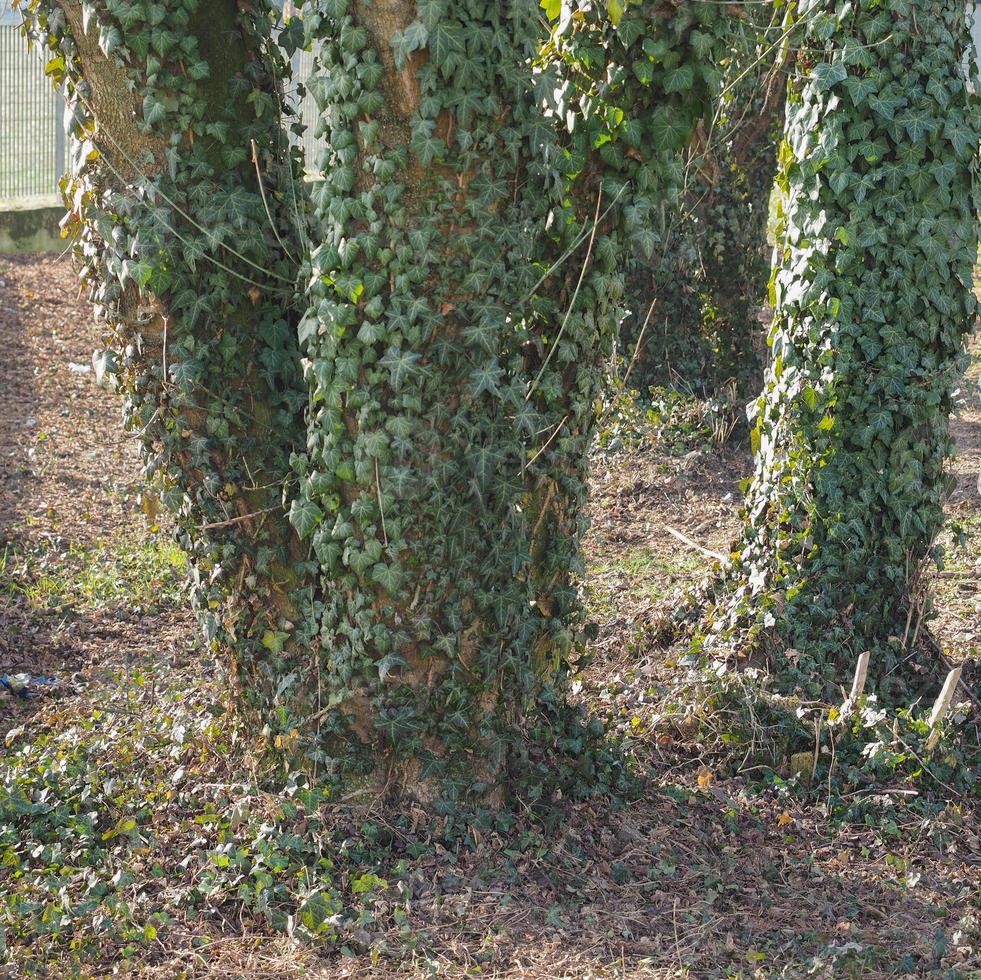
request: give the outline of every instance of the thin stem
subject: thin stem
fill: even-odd
[[[600,218],[600,208],[602,197],[602,188],[600,188],[597,198],[596,210],[591,234],[587,251],[573,295],[559,331],[538,373],[526,395],[526,401],[530,399],[557,348],[573,310],[591,258],[596,232]]]

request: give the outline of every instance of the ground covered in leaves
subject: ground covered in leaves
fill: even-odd
[[[848,820],[831,820],[820,792],[800,796],[794,779],[722,764],[698,742],[698,725],[663,724],[674,661],[647,641],[659,603],[701,575],[737,527],[738,482],[750,465],[730,410],[665,395],[648,414],[616,409],[606,417],[595,467],[587,597],[599,634],[575,690],[623,736],[650,779],[628,799],[565,802],[546,815],[403,812],[329,799],[300,783],[270,782],[255,735],[230,713],[218,668],[198,645],[182,587],[185,559],[158,526],[152,498],[141,499],[135,448],[121,429],[115,397],[97,386],[90,356],[100,337],[65,259],[0,258],[0,673],[9,685],[0,691],[0,975],[289,978],[358,976],[671,977],[969,977],[981,975],[981,841],[974,807],[955,796],[924,810],[907,805],[917,788],[855,790]],[[975,359],[955,425],[959,446],[948,531],[949,561],[936,580],[939,611],[933,630],[951,660],[978,656],[981,564],[981,424]]]

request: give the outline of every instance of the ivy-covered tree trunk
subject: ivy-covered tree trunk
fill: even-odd
[[[587,459],[603,360],[620,314],[619,240],[642,235],[669,161],[700,113],[714,68],[668,73],[644,45],[665,15],[657,3],[636,4],[625,17],[584,2],[566,42],[552,41],[536,0],[503,5],[451,4],[445,0],[313,0],[276,35],[268,6],[219,0],[134,4],[113,0],[33,0],[27,12],[32,34],[57,52],[77,119],[75,162],[67,188],[84,276],[107,323],[112,365],[128,398],[129,413],[195,562],[199,599],[210,642],[233,661],[242,698],[258,711],[273,744],[322,773],[428,799],[438,792],[483,794],[506,784],[531,797],[590,770],[590,732],[562,707],[564,681],[581,626],[577,596]],[[328,144],[312,180],[303,182],[287,148],[280,89],[287,55],[299,43],[313,46],[318,64],[309,84]],[[599,49],[646,70],[610,91],[627,107],[613,120],[593,97]],[[673,105],[652,109],[668,91]]]
[[[960,0],[839,3],[825,0],[802,9],[806,31],[793,74],[780,179],[787,199],[779,233],[780,257],[772,282],[777,314],[770,339],[771,359],[752,435],[757,464],[746,502],[744,537],[710,620],[714,637],[724,636],[745,653],[764,650],[787,683],[813,694],[835,691],[861,651],[872,650],[871,677],[909,678],[910,651],[923,605],[923,570],[937,555],[936,538],[942,524],[952,395],[964,363],[964,337],[976,319],[971,273],[978,250],[977,205],[973,184],[978,148],[976,105],[965,89],[966,12]]]
[[[700,58],[718,60],[720,81],[709,112],[679,156],[682,166],[673,206],[662,210],[653,226],[656,243],[650,257],[639,256],[631,263],[627,286],[629,312],[620,331],[621,356],[630,366],[629,383],[644,389],[654,386],[676,387],[707,394],[733,386],[741,396],[758,391],[761,378],[759,351],[763,339],[758,315],[765,298],[764,284],[768,267],[767,226],[769,200],[775,177],[787,80],[781,68],[783,28],[768,4],[747,14],[718,18],[708,26],[696,22],[692,37]],[[693,24],[693,9],[680,7],[673,22]]]
[[[613,261],[599,259],[608,232],[595,225],[583,234],[584,217],[569,198],[561,133],[542,113],[542,97],[555,77],[532,72],[541,33],[540,11],[533,5],[335,2],[304,7],[304,26],[320,55],[311,85],[329,140],[311,196],[318,243],[304,271],[309,306],[299,328],[311,396],[307,452],[294,458],[300,486],[290,514],[319,567],[318,615],[323,674],[328,684],[320,739],[357,746],[364,765],[380,752],[401,758],[395,778],[415,784],[432,779],[460,787],[492,784],[520,763],[531,745],[555,740],[548,731],[578,629],[575,584],[592,408],[602,353],[615,321]],[[545,769],[522,777],[531,793],[552,777]],[[599,187],[582,186],[592,221]],[[559,269],[552,266],[565,250],[575,257]]]
[[[140,436],[151,485],[176,514],[180,537],[194,558],[196,593],[208,639],[234,652],[232,667],[248,690],[274,689],[278,682],[267,644],[280,618],[294,616],[295,559],[299,546],[281,505],[291,452],[304,444],[304,394],[292,307],[300,237],[278,95],[279,62],[265,44],[272,22],[262,8],[246,15],[230,0],[160,4],[57,2],[31,3],[24,12],[31,36],[54,51],[48,71],[65,83],[74,121],[70,169],[63,186],[81,274],[106,327],[104,367],[126,394],[127,424]]]
[[[544,107],[556,90],[555,71],[532,71],[543,25],[536,3],[473,11],[438,3],[310,2],[274,45],[270,10],[213,0],[141,5],[34,3],[27,12],[32,35],[57,51],[77,119],[75,162],[67,188],[84,276],[109,327],[107,362],[127,394],[129,416],[195,561],[199,598],[210,641],[233,658],[239,691],[259,711],[273,741],[322,770],[426,797],[437,791],[484,792],[519,771],[530,796],[555,779],[536,746],[583,754],[586,729],[561,717],[562,685],[579,626],[575,583],[593,402],[619,290],[606,223],[598,220],[602,191]],[[290,160],[280,109],[281,52],[297,42],[317,45],[319,65],[311,82],[329,144],[316,179],[305,193]]]

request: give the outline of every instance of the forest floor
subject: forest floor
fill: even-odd
[[[595,465],[586,592],[599,631],[590,665],[576,683],[582,700],[628,734],[657,774],[639,800],[567,802],[551,822],[519,817],[464,823],[451,814],[393,813],[382,806],[323,803],[287,785],[280,794],[259,783],[252,753],[229,733],[219,670],[199,644],[184,592],[185,557],[156,525],[152,500],[141,508],[138,454],[112,394],[97,386],[90,359],[101,338],[66,259],[0,257],[0,676],[31,675],[30,699],[0,688],[0,975],[269,978],[404,976],[619,977],[981,977],[981,832],[972,803],[954,799],[928,815],[904,806],[902,795],[870,794],[864,822],[831,820],[821,799],[804,803],[776,778],[766,786],[745,773],[713,772],[693,745],[676,744],[654,720],[672,665],[644,639],[660,602],[701,575],[712,560],[668,529],[709,550],[724,550],[738,524],[739,481],[749,470],[742,437],[724,438],[729,421],[682,402],[651,413],[640,428],[612,423]],[[935,582],[940,612],[932,631],[951,657],[976,656],[981,642],[981,411],[976,354],[954,424],[958,447],[948,529],[949,561]]]

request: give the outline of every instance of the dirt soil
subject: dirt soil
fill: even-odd
[[[66,257],[0,257],[0,497],[0,577],[28,577],[37,584],[45,609],[0,589],[0,674],[28,673],[58,679],[64,688],[97,682],[116,660],[123,662],[193,644],[193,617],[186,608],[128,608],[126,603],[72,602],[65,585],[94,549],[111,561],[124,557],[134,543],[151,538],[150,525],[137,503],[140,488],[139,455],[134,439],[123,431],[120,403],[110,392],[96,385],[92,362],[93,350],[100,346],[99,331]],[[0,731],[34,709],[31,702],[0,691]]]
[[[186,920],[179,914],[124,965],[110,944],[81,976],[288,978],[413,976],[606,977],[981,977],[981,839],[971,811],[955,805],[932,821],[898,815],[891,827],[831,826],[820,804],[798,809],[776,791],[751,792],[743,777],[715,778],[687,754],[666,750],[660,783],[641,801],[618,807],[599,801],[569,803],[559,823],[521,843],[513,833],[492,833],[451,850],[437,845],[415,865],[399,903],[420,942],[415,953],[380,958],[360,947],[317,946],[274,933],[257,918]],[[211,670],[179,588],[179,565],[139,505],[139,459],[113,394],[97,385],[90,359],[101,338],[66,258],[6,257],[0,268],[0,559],[0,674],[42,675],[57,681],[29,700],[0,689],[0,736],[31,739],[33,716],[66,719],[90,711],[104,685],[123,683],[135,666],[148,676],[186,672],[188,686],[202,682]],[[583,690],[608,698],[656,667],[641,638],[654,609],[674,588],[694,581],[711,560],[702,549],[723,550],[737,525],[738,480],[748,472],[749,457],[736,440],[663,457],[645,450],[602,455],[595,468],[587,591],[600,630]],[[950,511],[951,561],[937,579],[940,612],[935,633],[953,657],[981,643],[978,582],[981,577],[981,411],[977,357],[953,427],[959,446]],[[335,805],[337,824],[390,826],[392,813]],[[366,933],[399,945],[399,930],[381,917]],[[36,976],[23,950],[0,976]],[[446,825],[423,820],[419,833],[437,842]],[[0,899],[13,879],[0,869]]]

